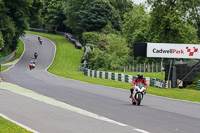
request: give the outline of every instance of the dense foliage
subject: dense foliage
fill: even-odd
[[[39,0],[22,0],[18,1],[14,0],[0,0],[0,38],[0,45],[2,49],[1,51],[1,55],[3,55],[7,54],[12,51],[16,49],[17,45],[18,41],[17,43],[18,38],[24,34],[24,30],[28,28],[29,24],[28,25],[28,20],[31,16],[31,18],[36,18],[38,17],[38,13],[40,9],[42,6],[42,2]]]
[[[81,11],[80,20],[80,22],[78,24],[78,29],[80,33],[84,32],[93,31],[99,31],[104,27],[105,27],[109,20],[109,22],[111,22],[115,29],[120,30],[119,19],[119,18],[115,12],[115,11],[109,4],[105,2],[95,1],[96,2],[91,2],[86,8],[85,10]]]

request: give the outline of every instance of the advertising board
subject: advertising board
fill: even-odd
[[[200,45],[188,44],[177,44],[161,43],[147,43],[147,57],[151,57],[166,58],[187,58],[200,59]]]

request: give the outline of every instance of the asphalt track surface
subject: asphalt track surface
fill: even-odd
[[[103,132],[107,133],[118,132],[137,132],[132,130],[133,127],[152,133],[200,133],[200,104],[198,103],[189,102],[160,97],[146,94],[140,106],[133,106],[129,97],[129,91],[116,88],[109,87],[91,84],[74,80],[64,78],[53,75],[44,70],[50,65],[53,60],[55,48],[53,44],[48,39],[42,38],[44,44],[40,45],[37,39],[37,36],[28,34],[22,39],[25,44],[25,51],[20,61],[11,69],[2,73],[3,79],[4,81],[12,83],[46,96],[53,98],[57,100],[85,110],[121,123],[128,125],[127,127],[124,127],[110,123],[97,120],[76,114],[69,111],[44,104],[22,96],[17,96],[10,92],[0,90],[3,98],[9,97],[4,102],[11,100],[9,104],[3,106],[0,111],[13,118],[17,121],[17,120],[35,130],[41,132]],[[36,68],[30,71],[28,66],[33,57],[34,52],[38,52],[38,59],[36,60]],[[21,111],[22,115],[14,112],[20,112],[20,109],[26,111]],[[11,105],[12,105],[13,112],[9,107]],[[19,102],[21,98],[25,102]],[[69,126],[65,126],[67,122]],[[47,115],[40,115],[45,114]]]

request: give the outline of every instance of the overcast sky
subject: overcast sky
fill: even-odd
[[[136,4],[137,4],[145,2],[147,0],[131,0]]]

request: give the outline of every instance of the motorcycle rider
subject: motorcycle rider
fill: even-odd
[[[29,65],[30,70],[34,69],[36,65],[37,64],[33,61],[31,61]]]
[[[135,87],[136,86],[138,86],[136,85],[140,83],[145,85],[145,89],[144,94],[146,94],[146,90],[148,85],[147,84],[146,80],[143,78],[143,74],[142,73],[138,73],[138,77],[133,80],[132,84],[132,88],[130,89],[131,95],[128,97],[131,98],[132,97],[133,91]]]
[[[38,54],[37,53],[36,51],[34,54],[35,59],[37,59]]]
[[[42,39],[38,40],[40,41],[40,44],[42,44]]]

